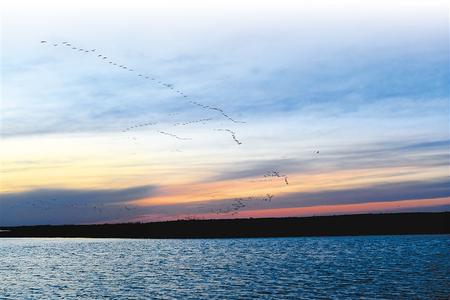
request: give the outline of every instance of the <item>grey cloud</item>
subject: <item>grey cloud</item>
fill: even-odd
[[[327,170],[327,171],[338,170],[368,168],[397,167],[406,166],[426,167],[447,166],[450,160],[450,140],[438,140],[434,141],[412,142],[408,141],[402,142],[394,141],[386,142],[382,144],[372,144],[349,147],[343,150],[332,149],[328,151],[322,151],[317,155],[312,154],[308,157],[302,156],[271,160],[258,160],[242,162],[233,167],[233,169],[223,169],[219,175],[214,176],[211,180],[221,180],[240,179],[256,177],[261,177],[267,172],[271,170],[277,170],[286,175],[290,173],[314,171]]]
[[[433,181],[416,182],[412,181],[405,182],[380,184],[363,187],[338,190],[328,190],[317,192],[304,192],[292,193],[281,196],[274,195],[274,198],[269,202],[263,200],[265,195],[250,194],[242,198],[246,206],[240,210],[246,210],[278,208],[309,207],[323,205],[335,205],[365,203],[388,202],[407,200],[431,199],[435,198],[450,197],[450,179],[446,178]],[[215,199],[211,198],[200,201],[152,207],[153,212],[170,215],[185,214],[208,213],[218,209],[229,208],[236,199],[235,198],[221,199]],[[444,210],[450,206],[450,204],[425,209]]]
[[[140,207],[128,205],[124,202],[156,194],[155,187],[151,186],[145,186],[113,191],[94,192],[90,191],[80,191],[76,192],[40,190],[1,198],[0,225],[6,226],[44,224],[81,224],[85,223],[122,222],[129,220],[139,220],[149,215],[173,218],[182,215],[191,215],[211,213],[219,209],[231,208],[233,203],[237,199],[231,198],[226,199],[206,198],[201,201],[163,205]],[[265,195],[250,194],[242,197],[242,202],[246,204],[241,210],[305,207],[324,205],[331,205],[386,202],[392,202],[404,200],[417,200],[450,197],[450,178],[442,178],[432,181],[391,183],[339,190],[329,190],[309,193],[301,192],[288,194],[280,196],[275,195],[271,202],[262,200]],[[34,194],[34,203],[39,203],[39,200],[51,195],[66,195],[66,201],[61,201],[59,205],[50,201],[41,203],[41,207],[31,206],[31,200],[28,204],[26,198]],[[411,211],[440,211],[449,209],[450,205],[441,205],[422,208],[412,208]],[[72,207],[68,205],[76,200],[78,195],[78,200],[84,199],[89,206]],[[22,206],[10,207],[10,203],[22,203]],[[406,211],[399,206],[398,211]],[[90,199],[89,203],[86,199]]]
[[[126,204],[127,202],[140,199],[157,194],[157,186],[149,185],[122,189],[100,190],[41,189],[14,193],[4,193],[0,195],[0,225],[39,224],[70,224],[89,223],[105,221],[126,216],[136,212],[137,208]]]
[[[236,179],[240,179],[256,177],[261,177],[268,172],[274,170],[278,170],[282,173],[292,172],[297,170],[301,167],[305,167],[308,163],[307,161],[301,161],[297,159],[278,159],[274,160],[258,160],[252,161],[242,162],[238,164],[232,169],[222,170],[221,174],[217,175],[210,179],[212,181],[216,181]]]
[[[332,190],[309,193],[296,193],[288,194],[279,200],[286,208],[294,205],[303,207],[319,205],[351,204],[373,202],[388,202],[408,200],[430,199],[435,198],[450,197],[450,180],[447,178],[439,180],[426,182],[412,182],[389,183],[351,189],[337,190]]]
[[[51,199],[55,199],[59,203],[64,204],[79,203],[88,201],[92,203],[99,203],[103,204],[110,203],[123,202],[142,198],[154,194],[156,190],[156,186],[142,186],[122,189],[102,190],[86,190],[64,189],[38,189],[24,192],[10,193],[5,193],[0,196],[0,204],[9,205],[19,204],[24,201],[41,202]]]

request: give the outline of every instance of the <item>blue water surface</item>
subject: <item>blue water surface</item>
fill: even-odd
[[[450,294],[450,235],[414,236],[316,237],[300,238],[159,240],[151,239],[41,239],[24,238],[20,239],[0,238],[0,299],[205,299],[209,298],[224,299],[353,299],[357,298],[380,299],[447,299]]]

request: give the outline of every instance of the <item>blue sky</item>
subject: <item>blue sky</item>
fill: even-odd
[[[448,5],[443,1],[344,2],[338,5],[330,1],[304,2],[282,1],[208,3],[203,1],[101,2],[69,1],[64,4],[47,0],[39,4],[25,1],[5,1],[2,18],[2,100],[1,104],[2,170],[3,179],[1,189],[5,200],[12,195],[41,195],[40,191],[75,191],[67,194],[84,195],[93,191],[123,191],[143,186],[155,186],[157,190],[179,191],[183,185],[208,183],[215,187],[200,187],[221,195],[214,205],[234,194],[227,188],[214,186],[224,180],[244,180],[263,175],[269,169],[275,169],[308,182],[307,176],[340,177],[332,187],[330,182],[319,180],[308,188],[300,183],[288,191],[275,190],[278,196],[292,199],[301,194],[341,189],[358,189],[398,183],[399,189],[412,181],[427,185],[448,180],[449,146],[449,44]],[[123,205],[136,205],[135,220],[159,206],[175,205],[169,200],[153,199],[150,191],[145,197],[139,194],[132,199],[119,195]],[[60,222],[47,215],[43,220],[25,204],[19,210],[27,213],[13,224]],[[235,119],[246,123],[233,123],[217,112],[189,104],[189,100],[220,108]],[[71,211],[67,212],[75,223],[113,220],[113,215],[95,213],[91,219],[78,219]],[[186,193],[186,200],[174,196],[179,214],[183,215],[182,203],[211,200]],[[167,88],[136,75],[142,74],[170,84],[190,97],[184,98]],[[98,52],[113,61],[133,68],[133,72],[124,71],[98,58]],[[149,122],[158,123],[123,134],[122,130],[134,125]],[[61,45],[63,41],[95,52],[83,53]],[[228,132],[213,130],[223,128],[233,130],[243,145],[236,145]],[[161,130],[191,139],[182,141],[162,135]],[[186,126],[173,125],[206,118],[211,120]],[[361,169],[368,173],[366,182],[357,181]],[[279,201],[264,209],[287,207]],[[291,207],[301,207],[305,202],[291,203]],[[354,179],[342,174],[354,171]],[[331,191],[329,204],[335,203]],[[311,155],[320,148],[320,156]]]

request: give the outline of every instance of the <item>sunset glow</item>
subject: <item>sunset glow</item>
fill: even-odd
[[[48,13],[39,5],[23,10],[18,0],[3,17],[1,130],[0,225],[65,224],[168,220],[188,218],[258,218],[408,211],[447,211],[450,207],[450,131],[448,14],[440,2],[426,6],[417,1],[412,5],[397,3],[386,12],[386,4],[351,2],[361,13],[349,14],[340,5],[321,1],[312,6],[271,4],[216,6],[199,1],[197,6],[176,0],[177,10],[161,5],[150,5],[145,14],[130,2],[125,6],[112,3],[108,15],[101,14],[102,5],[93,5],[89,14],[70,9],[77,4],[53,3],[55,14]],[[123,15],[134,16],[120,23]]]

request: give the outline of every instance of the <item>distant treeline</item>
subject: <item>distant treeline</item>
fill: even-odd
[[[283,218],[229,219],[217,220],[185,220],[161,222],[88,225],[60,225],[56,226],[44,225],[36,226],[0,227],[0,237],[78,237],[101,238],[221,238],[244,237],[284,237],[307,236],[376,235],[423,234],[450,234],[450,211],[441,213],[403,213],[381,214],[369,214],[330,216]]]

